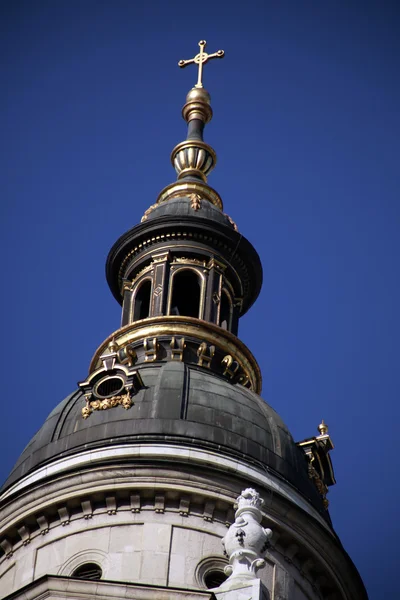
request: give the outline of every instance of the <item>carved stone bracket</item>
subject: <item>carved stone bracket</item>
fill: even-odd
[[[235,521],[230,527],[222,542],[225,553],[229,560],[229,564],[225,569],[225,573],[230,576],[220,587],[220,589],[228,588],[237,580],[255,579],[257,570],[265,566],[264,556],[269,544],[272,533],[271,529],[261,527],[262,514],[260,509],[264,501],[254,489],[248,488],[237,498],[237,509],[235,515]]]
[[[11,558],[13,555],[13,547],[9,540],[5,538],[1,541],[0,542],[0,546],[3,550],[6,556],[6,558]]]

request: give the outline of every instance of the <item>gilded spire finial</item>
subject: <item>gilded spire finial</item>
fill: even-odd
[[[212,118],[213,114],[210,95],[204,87],[202,82],[203,66],[210,59],[223,57],[225,53],[222,49],[212,54],[205,53],[206,40],[199,41],[200,52],[193,58],[188,60],[181,60],[177,63],[181,68],[191,64],[198,64],[198,80],[196,85],[188,92],[185,103],[182,109],[182,115],[188,126],[186,140],[176,145],[171,154],[171,162],[177,174],[177,182],[169,185],[161,191],[155,205],[180,197],[190,198],[192,210],[199,210],[203,199],[208,201],[222,210],[223,204],[219,194],[208,185],[207,178],[216,165],[217,157],[212,147],[204,141],[203,136],[204,127]],[[147,210],[143,218],[147,219]]]
[[[320,432],[320,435],[326,435],[328,432],[328,427],[325,423],[323,419],[322,420],[318,427],[318,431]]]
[[[180,60],[177,65],[182,68],[183,68],[190,64],[198,64],[198,80],[194,88],[203,88],[202,77],[203,69],[203,65],[211,59],[216,58],[223,58],[225,54],[223,50],[219,50],[212,54],[207,54],[204,50],[206,46],[206,41],[202,39],[199,43],[200,51],[194,58],[186,60]]]

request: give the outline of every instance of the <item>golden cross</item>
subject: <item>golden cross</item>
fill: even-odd
[[[199,42],[200,51],[194,58],[187,60],[181,60],[178,62],[178,66],[183,68],[190,64],[194,63],[198,65],[198,80],[195,86],[197,88],[203,88],[202,79],[203,64],[205,64],[209,59],[216,58],[223,58],[225,54],[223,50],[219,50],[212,54],[207,54],[204,50],[206,43],[205,39]]]

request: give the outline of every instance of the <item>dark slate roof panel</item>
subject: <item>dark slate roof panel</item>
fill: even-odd
[[[307,464],[303,453],[295,444],[288,430],[276,412],[256,394],[239,385],[235,385],[205,369],[191,367],[180,362],[169,362],[161,364],[142,367],[140,371],[145,387],[133,397],[134,404],[128,411],[119,406],[103,411],[95,411],[85,421],[80,414],[85,402],[82,393],[78,390],[69,396],[55,408],[46,420],[43,426],[24,450],[3,488],[3,490],[28,473],[54,460],[83,450],[115,444],[142,442],[182,443],[199,448],[210,448],[225,454],[244,458],[250,462],[261,464],[266,470],[271,469],[307,496],[318,509],[322,510],[321,500],[307,474]]]

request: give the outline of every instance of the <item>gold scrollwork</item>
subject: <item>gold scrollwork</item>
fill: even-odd
[[[200,195],[196,193],[192,193],[189,197],[191,201],[191,208],[195,210],[196,211],[201,208],[201,197]]]
[[[239,380],[238,378],[238,383],[244,387],[251,388],[251,381],[249,375],[244,373],[245,374],[240,375]]]
[[[152,205],[145,211],[145,212],[141,219],[141,222],[143,222],[147,220],[149,214],[158,206],[157,203]]]
[[[126,394],[115,396],[101,400],[95,400],[91,401],[87,399],[87,404],[82,410],[82,418],[87,419],[93,411],[100,410],[105,410],[120,405],[126,410],[130,408],[134,404],[130,396],[129,389]]]
[[[136,361],[137,359],[137,354],[135,350],[133,349],[131,345],[128,345],[123,348],[119,350],[118,355],[119,360],[121,364],[127,364],[131,368]]]
[[[225,367],[223,374],[224,376],[228,376],[231,380],[236,374],[240,367],[239,363],[235,360],[233,358],[231,355],[227,355],[222,359],[221,363],[223,367]]]
[[[144,340],[145,360],[147,362],[153,362],[157,360],[157,355],[159,347],[159,345],[157,341],[157,338],[155,337],[151,339],[146,337]]]
[[[218,305],[220,303],[221,299],[220,293],[219,295],[218,292],[214,292],[212,298],[213,302]]]
[[[177,257],[173,260],[172,264],[178,263],[182,264],[188,264],[186,263],[195,264],[203,267],[207,267],[206,262],[205,260],[202,261],[198,259],[193,258],[181,257]]]
[[[223,206],[222,199],[216,191],[203,182],[188,181],[188,182],[177,181],[164,188],[160,193],[157,199],[157,204],[168,201],[168,200],[179,197],[188,197],[190,193],[199,193],[203,201],[203,199],[213,204],[222,210]]]
[[[201,360],[208,345],[219,349],[224,357],[230,355],[240,366],[239,376],[243,373],[249,376],[251,383],[250,389],[260,394],[262,381],[261,373],[257,363],[250,351],[235,335],[215,324],[204,321],[199,322],[196,318],[171,315],[170,316],[152,317],[145,321],[138,321],[125,326],[112,334],[103,342],[94,355],[91,362],[89,372],[92,373],[101,367],[101,357],[109,342],[114,338],[121,348],[128,344],[139,345],[145,337],[149,340],[158,339],[165,336],[171,336],[184,337],[186,342],[191,338],[199,339],[200,347],[203,342],[207,345],[198,348],[197,354]],[[200,359],[199,366],[206,366]],[[208,350],[206,356],[209,357]]]
[[[123,282],[122,289],[123,292],[128,291],[128,292],[132,291],[132,282],[128,280],[124,280]]]
[[[328,488],[323,481],[315,468],[311,461],[308,466],[308,475],[310,479],[312,479],[320,495],[321,495],[324,508],[327,510],[329,505],[329,501],[326,497],[328,492]]]
[[[183,359],[183,352],[186,346],[185,339],[184,337],[180,338],[175,338],[177,337],[173,336],[170,343],[171,349],[171,359],[174,360],[178,360],[182,361]]]
[[[238,228],[235,222],[228,214],[224,213],[223,213],[224,215],[228,220],[232,226],[235,231],[238,231]]]
[[[141,269],[134,277],[132,280],[131,286],[133,286],[133,284],[137,282],[137,281],[141,276],[147,272],[152,271],[154,267],[153,268],[153,264],[150,264]]]
[[[209,345],[205,342],[201,342],[197,351],[198,360],[197,365],[202,366],[209,368],[213,357],[215,353],[215,345]]]

